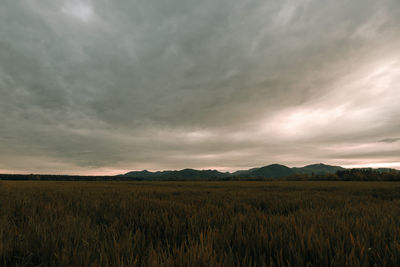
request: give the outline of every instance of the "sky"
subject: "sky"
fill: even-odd
[[[189,168],[231,171],[277,163],[289,166],[302,166],[319,162],[347,167],[367,166],[400,168],[400,0],[282,0],[161,0],[0,0],[0,172],[15,173],[94,174],[117,174],[132,170],[156,170]]]

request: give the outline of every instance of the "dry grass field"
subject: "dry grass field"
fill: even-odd
[[[400,183],[390,182],[82,182],[0,181],[0,265],[5,266],[400,266]]]

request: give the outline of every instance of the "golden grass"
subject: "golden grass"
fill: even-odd
[[[400,183],[363,182],[84,182],[0,181],[0,265],[7,266],[327,266],[400,266]]]

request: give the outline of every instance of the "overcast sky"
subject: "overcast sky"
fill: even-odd
[[[149,170],[193,168],[229,171],[276,163],[297,166],[320,162],[344,166],[383,166],[400,168],[400,0],[295,0],[291,1],[261,0],[92,0],[0,0],[0,172],[27,173],[114,174],[132,170]]]

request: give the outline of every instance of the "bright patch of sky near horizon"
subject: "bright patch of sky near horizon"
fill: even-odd
[[[114,174],[131,170],[150,169],[210,168],[229,171],[276,163],[297,166],[320,162],[345,166],[400,167],[400,2],[396,0],[285,1],[237,0],[206,1],[178,0],[159,1],[59,0],[5,0],[0,3],[0,138],[0,172],[31,173]]]

